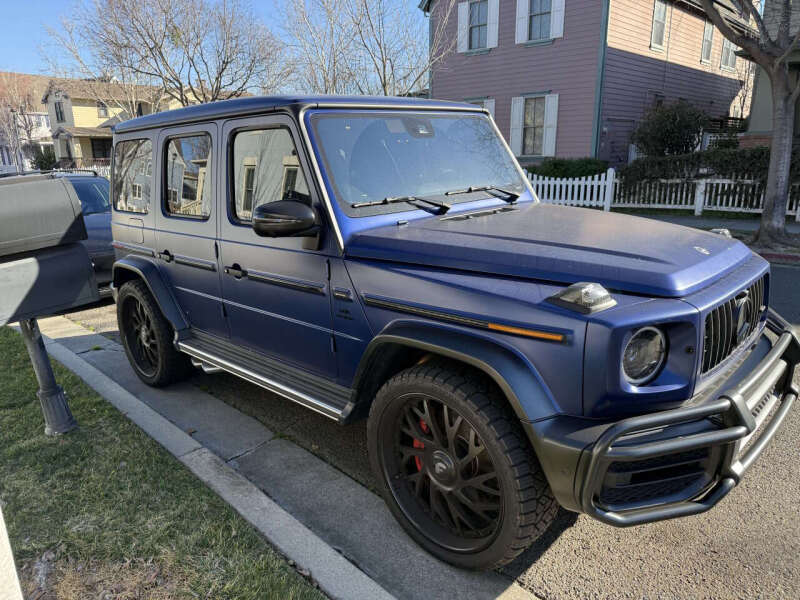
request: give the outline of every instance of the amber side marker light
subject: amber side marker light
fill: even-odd
[[[565,341],[565,336],[561,334],[539,331],[504,325],[493,323],[488,323],[488,328],[491,330],[500,331],[506,333],[550,341],[561,342]]]

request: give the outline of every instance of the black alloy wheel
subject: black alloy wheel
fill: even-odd
[[[465,365],[437,358],[402,371],[384,383],[372,404],[367,428],[369,452],[373,471],[389,508],[411,537],[438,558],[464,568],[479,569],[495,568],[511,561],[546,530],[555,517],[558,507],[532,449],[508,403],[491,380]]]

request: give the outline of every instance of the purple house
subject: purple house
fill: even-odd
[[[545,157],[598,157],[617,164],[629,162],[631,133],[645,111],[652,105],[684,98],[716,118],[743,117],[748,109],[752,72],[749,62],[735,55],[736,50],[706,18],[699,0],[461,0],[423,0],[419,7],[429,15],[432,32],[444,18],[447,35],[455,42],[453,50],[432,70],[430,95],[434,98],[474,102],[487,107],[521,163],[534,163]],[[737,28],[746,27],[729,0],[716,0],[726,18]]]

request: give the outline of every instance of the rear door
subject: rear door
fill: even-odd
[[[260,238],[253,230],[251,224],[252,209],[261,204],[288,199],[309,203],[322,219],[321,205],[314,190],[308,186],[309,172],[295,126],[287,116],[272,116],[232,120],[225,123],[222,130],[227,154],[226,214],[221,217],[220,234],[220,254],[222,266],[222,289],[233,342],[322,376],[334,378],[337,372],[332,335],[327,252],[324,247],[316,250],[313,238],[295,237]]]
[[[228,330],[222,307],[219,268],[216,245],[217,215],[213,171],[214,153],[217,142],[217,128],[215,122],[161,130],[158,139],[158,209],[156,213],[156,253],[160,269],[170,283],[180,306],[192,327],[223,338],[228,338]]]

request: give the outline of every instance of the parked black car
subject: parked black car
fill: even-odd
[[[112,276],[112,269],[115,258],[115,253],[112,247],[111,220],[111,209],[109,199],[109,181],[104,177],[93,175],[69,175],[65,177],[74,189],[82,205],[83,215],[88,237],[83,243],[86,247],[93,264],[97,281],[101,290],[108,289]]]

